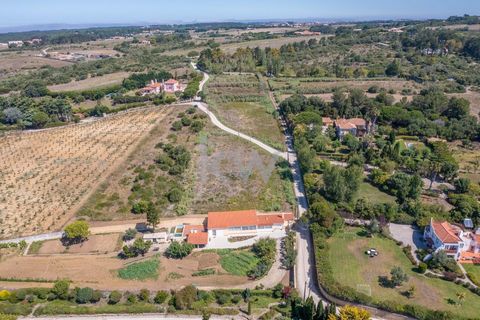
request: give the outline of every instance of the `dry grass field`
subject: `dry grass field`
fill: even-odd
[[[66,223],[86,198],[128,155],[142,139],[165,115],[165,109],[152,108],[122,113],[95,121],[40,131],[17,132],[3,136],[0,140],[2,159],[0,163],[0,237],[4,238],[56,230]]]
[[[71,62],[55,60],[41,57],[35,56],[36,52],[30,52],[23,53],[17,54],[19,53],[8,52],[0,53],[0,78],[3,76],[23,71],[38,69],[42,67],[47,65],[56,68],[67,66],[72,64]]]
[[[125,72],[116,72],[118,73],[107,74],[102,76],[96,77],[90,77],[86,79],[77,81],[73,81],[68,83],[49,86],[48,89],[55,92],[70,91],[79,91],[91,89],[104,87],[118,84],[122,83],[123,79],[129,76],[129,73]]]
[[[88,241],[66,247],[62,244],[60,240],[52,240],[43,242],[39,248],[37,254],[42,254],[46,255],[66,253],[73,254],[78,254],[97,253],[102,254],[111,253],[118,251],[119,247],[121,234],[111,233],[113,234],[105,234],[93,235],[89,236]]]
[[[248,47],[253,48],[257,47],[264,48],[268,47],[273,48],[279,48],[284,45],[291,43],[304,41],[308,42],[311,39],[315,39],[320,40],[321,38],[330,37],[327,35],[320,35],[318,36],[307,36],[285,37],[281,37],[272,39],[245,41],[237,43],[226,43],[221,45],[221,48],[228,53],[233,53],[239,48],[246,48]]]

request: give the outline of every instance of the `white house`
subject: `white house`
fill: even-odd
[[[273,213],[261,213],[254,210],[245,210],[243,211],[217,212],[209,212],[207,220],[207,230],[209,239],[219,237],[263,236],[267,237],[273,232],[278,231],[282,231],[293,222],[294,218],[292,213],[275,212]]]
[[[436,251],[444,250],[446,254],[463,263],[470,263],[474,261],[480,261],[480,233],[478,229],[476,232],[465,231],[461,228],[448,222],[438,222],[431,219],[430,224],[425,228],[424,235],[427,245]]]

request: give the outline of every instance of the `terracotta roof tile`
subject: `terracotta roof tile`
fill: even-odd
[[[205,229],[204,225],[184,225],[183,234],[183,236],[187,236],[192,233],[201,232],[205,231]]]
[[[291,221],[295,219],[292,213],[259,213],[255,210],[245,210],[243,211],[217,212],[209,212],[207,221],[208,229],[223,229],[231,227],[252,226],[263,226],[277,224],[283,224],[284,221]]]
[[[189,233],[187,236],[187,243],[195,245],[206,245],[208,242],[208,233],[206,232],[197,232],[195,233]]]
[[[462,241],[456,233],[453,227],[450,223],[446,222],[438,222],[432,221],[432,227],[435,233],[440,240],[444,243],[456,243]]]

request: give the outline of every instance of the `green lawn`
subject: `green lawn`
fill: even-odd
[[[370,294],[377,301],[392,301],[405,304],[418,304],[431,309],[449,311],[455,314],[473,318],[478,316],[480,301],[480,296],[476,295],[459,285],[439,279],[428,278],[415,272],[413,267],[408,259],[399,247],[391,240],[379,237],[369,238],[362,236],[361,229],[355,228],[350,228],[343,232],[335,235],[329,240],[330,248],[328,257],[330,262],[335,280],[341,284],[352,288],[366,294]],[[389,276],[390,271],[393,266],[400,266],[409,276],[408,282],[395,289],[382,287],[379,283],[379,276]],[[416,289],[414,297],[410,299],[401,294],[413,285]],[[379,252],[378,257],[370,258],[364,252],[369,248],[376,248]],[[456,302],[458,301],[456,294],[462,292],[467,296],[460,307]]]
[[[464,269],[469,273],[473,275],[475,277],[476,281],[480,281],[480,265],[468,264],[463,264]]]
[[[118,271],[118,276],[123,279],[134,280],[156,279],[158,276],[158,272],[159,262],[158,258],[153,258],[148,260],[140,262],[133,263],[119,270]]]
[[[242,276],[246,276],[248,272],[256,266],[259,260],[254,253],[249,250],[235,250],[224,249],[215,251],[220,255],[220,263],[223,269],[229,273],[235,275]]]
[[[363,198],[373,204],[388,203],[392,204],[396,201],[395,197],[381,191],[376,187],[365,181],[361,183],[359,190],[355,196],[354,202],[358,199]]]

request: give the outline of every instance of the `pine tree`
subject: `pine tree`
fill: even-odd
[[[314,320],[325,320],[325,310],[322,301],[319,301],[317,307],[315,315]]]

